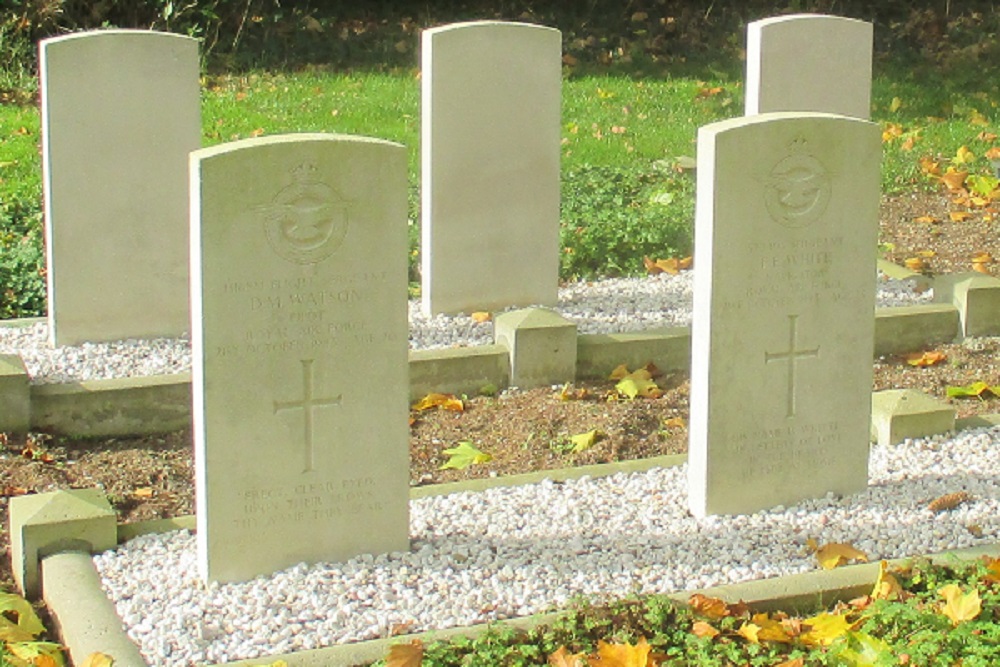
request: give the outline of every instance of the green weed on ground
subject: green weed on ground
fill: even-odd
[[[580,667],[588,665],[644,665],[648,667],[743,665],[755,667],[797,667],[820,666],[866,667],[902,665],[984,667],[992,666],[1000,652],[1000,559],[986,558],[970,562],[917,560],[906,566],[881,573],[869,596],[839,603],[831,609],[819,608],[757,613],[740,604],[727,604],[711,598],[693,597],[691,606],[681,605],[662,595],[633,597],[604,604],[578,603],[556,622],[525,631],[497,625],[478,637],[424,644],[400,642],[378,666],[419,664],[423,667],[451,667],[484,666],[524,667],[549,664]]]

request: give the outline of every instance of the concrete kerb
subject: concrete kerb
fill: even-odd
[[[191,424],[190,374],[179,374],[61,384],[35,384],[30,386],[30,429],[80,437],[142,435],[176,430]],[[461,394],[476,394],[489,385],[500,390],[512,384],[510,354],[505,346],[496,344],[473,347],[410,352],[410,396],[415,399],[432,391]],[[680,371],[688,368],[690,357],[690,327],[652,329],[642,332],[602,335],[586,334],[577,336],[575,373],[577,378],[603,378],[620,363],[635,368],[651,361],[663,371]],[[954,304],[934,303],[914,306],[881,308],[876,312],[875,354],[886,355],[923,350],[936,344],[956,340],[960,333],[961,314]],[[21,326],[33,321],[6,321],[1,326]],[[992,316],[1000,321],[1000,311]]]

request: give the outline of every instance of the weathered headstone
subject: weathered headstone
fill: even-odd
[[[330,135],[286,135],[243,141],[197,151],[191,155],[193,378],[199,563],[202,577],[216,581],[244,580],[302,562],[337,561],[361,554],[408,549],[407,318],[406,155],[403,146],[373,139]]]
[[[798,14],[769,18],[749,23],[747,30],[747,59],[745,113],[749,115],[768,112],[791,111],[810,111],[841,114],[868,120],[871,99],[873,27],[871,23],[842,17],[810,14]]]
[[[561,67],[561,36],[557,29],[518,23],[478,22],[454,24],[424,31],[422,39],[422,309],[429,314],[490,310],[510,306],[551,305],[557,302],[559,242]]]
[[[699,130],[698,149],[689,465],[690,509],[696,516],[748,513],[830,493],[846,494],[863,490],[867,484],[874,329],[875,257],[879,195],[880,133],[876,124],[835,115],[774,113],[709,124]]]
[[[184,36],[146,31],[108,30],[51,38],[40,43],[40,69],[49,323],[53,344],[65,345],[83,342],[179,335],[189,330],[188,276],[187,153],[200,147],[199,63],[198,40]]]

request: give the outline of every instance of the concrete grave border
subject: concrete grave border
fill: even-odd
[[[37,564],[42,593],[63,643],[76,665],[95,650],[112,655],[117,667],[149,667],[127,636],[113,607],[103,591],[90,554],[78,545],[67,550],[48,554]],[[816,604],[828,605],[837,600],[844,600],[868,593],[877,577],[879,564],[875,562],[827,571],[820,570],[788,576],[670,594],[671,598],[684,603],[695,591],[734,602],[742,599],[758,610],[797,609]],[[320,667],[368,662],[384,657],[392,644],[421,639],[424,643],[458,637],[477,637],[491,627],[503,626],[525,629],[557,620],[564,612],[553,612],[478,625],[425,632],[306,651],[224,663],[208,667],[252,667],[283,659],[290,667]],[[413,488],[410,492],[411,499],[498,487],[534,483],[546,478],[562,480],[584,476],[600,476],[680,465],[686,461],[685,454],[648,459],[532,473],[504,478],[486,479]],[[140,535],[194,528],[194,516],[117,525],[119,543]],[[1000,557],[1000,543],[989,543],[978,546],[930,556],[934,558],[956,557],[970,559],[985,555]],[[984,425],[973,420],[1000,425],[999,414],[959,421],[960,427]],[[64,517],[59,528],[73,532],[72,521]],[[54,499],[44,498],[30,502],[51,504]],[[58,497],[68,492],[58,491],[44,495]],[[900,563],[910,559],[899,559],[890,562]],[[23,499],[13,497],[12,505]]]
[[[413,351],[409,353],[410,397],[414,400],[430,392],[474,394],[489,384],[498,389],[510,386],[531,386],[525,383],[550,384],[580,379],[605,377],[616,365],[640,366],[652,360],[663,371],[685,370],[690,365],[690,327],[655,328],[640,332],[609,334],[575,334],[573,323],[547,311],[538,314],[515,311],[497,317],[501,332],[495,344],[471,347]],[[0,430],[21,431],[27,423],[30,429],[79,437],[144,435],[178,430],[191,424],[191,374],[165,375],[59,384],[28,384],[27,373],[7,355],[0,378],[0,402],[4,402]],[[964,323],[975,322],[975,335],[1000,335],[1000,278],[975,277],[974,298],[941,297],[944,302],[876,309],[875,356],[917,351],[933,345],[962,339]],[[941,276],[935,281],[887,262],[879,262],[879,269],[894,279],[915,279],[926,288],[939,281],[950,285],[951,277]],[[35,318],[0,322],[0,326],[26,326],[43,320]],[[510,320],[527,323],[529,330],[522,335],[506,326]],[[533,346],[550,347],[537,353],[529,350]],[[557,363],[553,363],[552,349],[559,349]],[[575,356],[575,377],[570,360]],[[961,289],[969,284],[964,276]]]

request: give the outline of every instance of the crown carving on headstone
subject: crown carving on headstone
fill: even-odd
[[[789,142],[788,149],[791,154],[796,155],[806,154],[809,149],[809,142],[805,137],[799,136]]]
[[[296,182],[311,182],[316,180],[317,168],[315,164],[308,161],[304,161],[290,170],[291,175]]]

